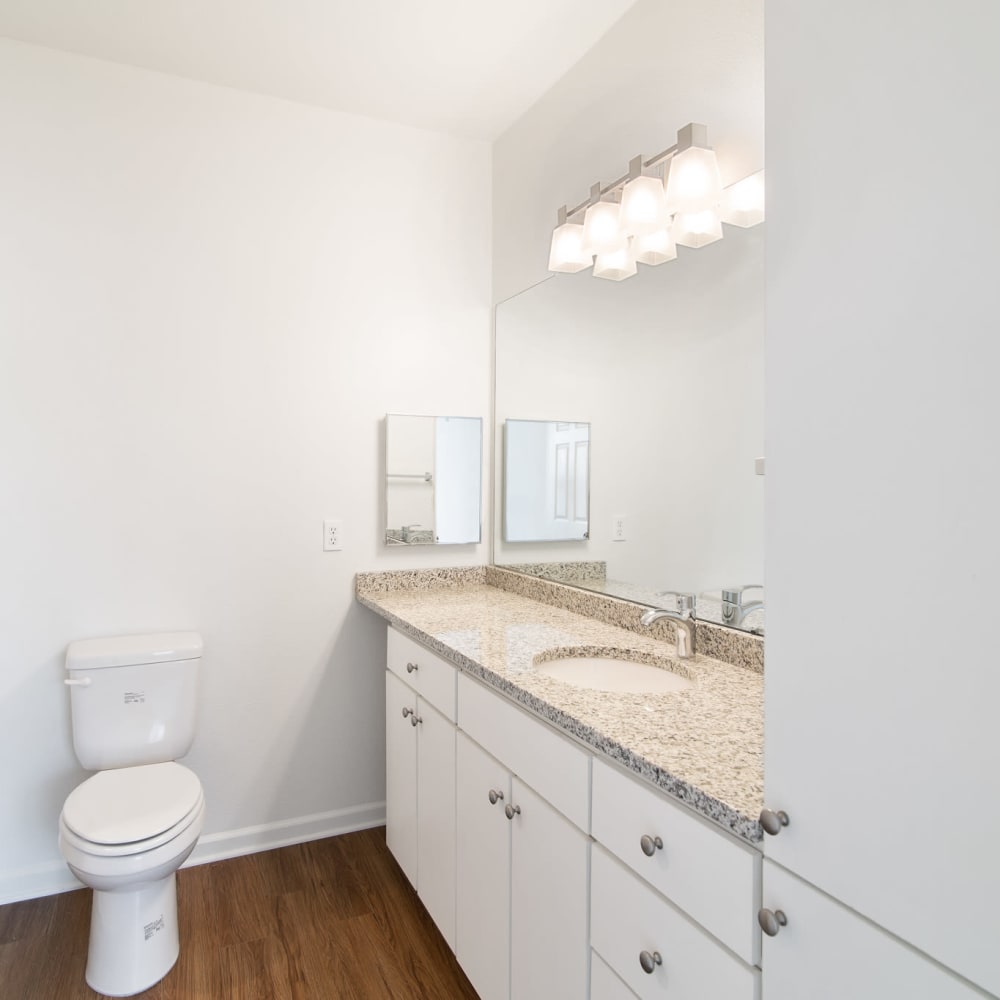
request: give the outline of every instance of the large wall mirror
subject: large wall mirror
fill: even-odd
[[[482,418],[388,414],[385,421],[385,509],[386,513],[385,540],[387,545],[413,545],[479,543],[481,535]]]
[[[671,608],[672,590],[698,594],[697,617],[763,631],[763,480],[755,461],[763,455],[764,225],[749,229],[726,228],[724,239],[695,251],[682,248],[677,260],[655,267],[640,266],[639,275],[620,283],[593,278],[589,272],[559,274],[498,305],[496,315],[495,419],[497,460],[495,510],[502,511],[502,428],[507,420],[531,415],[541,420],[563,421],[568,415],[589,423],[590,460],[589,537],[583,542],[509,542],[504,536],[501,517],[495,517],[494,562],[558,577],[574,570],[550,565],[565,562],[591,563],[590,581],[570,581],[653,605]]]

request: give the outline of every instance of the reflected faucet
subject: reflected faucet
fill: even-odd
[[[641,624],[647,627],[661,619],[668,619],[674,623],[676,638],[676,655],[679,660],[689,658],[694,654],[695,638],[694,620],[692,616],[693,596],[688,594],[677,594],[678,610],[652,609],[644,613],[640,620]]]
[[[764,608],[764,600],[757,600],[744,603],[743,598],[745,591],[749,589],[763,589],[762,585],[746,585],[737,588],[723,589],[722,594],[721,616],[724,624],[738,627],[751,612]]]
[[[413,529],[421,527],[419,523],[414,523],[416,524],[403,525],[400,532],[402,541],[408,543],[410,539],[410,533]]]

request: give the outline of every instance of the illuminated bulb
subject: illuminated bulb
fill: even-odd
[[[698,212],[717,208],[722,198],[722,186],[715,154],[707,142],[707,129],[704,125],[690,124],[678,131],[678,150],[669,161],[665,182],[667,209],[669,214]]]
[[[759,224],[765,220],[765,200],[764,171],[761,170],[726,188],[723,193],[721,216],[723,222],[746,228]]]
[[[636,260],[629,240],[624,248],[607,254],[600,254],[595,258],[593,276],[618,281],[636,274],[637,270]]]
[[[554,230],[552,236],[548,269],[553,272],[574,273],[591,266],[593,260],[592,255],[583,252],[583,225],[564,222]]]
[[[663,229],[669,222],[665,194],[662,182],[656,177],[638,176],[626,183],[623,189],[620,210],[620,224],[622,231],[628,234],[639,235]]]
[[[675,242],[670,229],[665,228],[654,232],[635,237],[633,243],[636,261],[649,265],[655,265],[676,259],[677,253]]]
[[[586,252],[594,254],[612,254],[625,248],[627,236],[621,230],[619,224],[619,205],[614,202],[602,202],[598,201],[587,208],[583,225],[583,246]]]
[[[708,209],[702,211],[687,213],[679,213],[674,217],[672,231],[676,244],[694,248],[702,247],[722,238],[723,234],[720,217],[716,211]]]

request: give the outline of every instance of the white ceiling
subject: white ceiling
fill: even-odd
[[[541,96],[631,7],[635,0],[0,0],[0,36],[339,110],[484,140],[494,140]]]

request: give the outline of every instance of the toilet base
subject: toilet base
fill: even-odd
[[[131,996],[147,989],[162,979],[175,964],[179,951],[176,898],[176,875],[173,871],[168,877],[149,883],[143,883],[125,891],[109,891],[93,890],[92,915],[86,975],[86,981],[96,992],[113,997]]]

